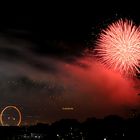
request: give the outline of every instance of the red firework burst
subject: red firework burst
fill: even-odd
[[[97,46],[96,51],[97,49],[97,54],[99,57],[102,63],[106,65],[107,67],[119,72],[124,75],[135,75],[136,72],[139,72],[138,67],[139,67],[140,53],[140,27],[135,26],[133,22],[128,20],[122,20],[122,19],[118,21],[114,23],[113,23],[106,28],[108,29],[103,30],[98,40],[97,41]]]

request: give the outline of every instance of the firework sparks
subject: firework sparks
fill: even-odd
[[[97,46],[96,51],[97,49],[97,55],[103,64],[105,64],[107,67],[119,72],[124,75],[135,75],[136,72],[139,72],[138,67],[139,67],[140,53],[140,27],[135,26],[133,22],[132,21],[124,20],[120,20],[108,26],[108,28],[102,31],[99,38],[97,42]]]

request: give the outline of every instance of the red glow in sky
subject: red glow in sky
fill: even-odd
[[[133,107],[138,105],[138,102],[137,91],[133,88],[134,86],[132,79],[128,80],[128,79],[122,77],[120,74],[110,70],[103,67],[103,65],[97,62],[96,59],[93,58],[92,57],[90,61],[88,58],[84,58],[84,59],[78,61],[81,61],[79,62],[88,66],[85,68],[74,65],[68,65],[65,69],[66,73],[68,73],[72,76],[65,78],[65,83],[67,86],[71,84],[72,84],[73,90],[71,93],[71,100],[81,105],[82,109],[82,111],[78,111],[81,113],[81,117],[83,112],[87,115],[88,113],[89,117],[92,113],[92,116],[101,117],[105,116],[109,114],[115,114],[124,115],[125,106],[126,108],[130,106]],[[69,98],[70,100],[70,95]]]
[[[106,65],[107,67],[119,72],[124,75],[135,75],[136,71],[139,71],[137,67],[139,66],[140,54],[140,27],[136,27],[133,23],[132,21],[124,20],[122,20],[122,19],[118,21],[109,25],[107,29],[103,30],[97,42],[97,49],[96,49],[102,63]]]

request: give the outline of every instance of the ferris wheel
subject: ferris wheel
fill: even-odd
[[[2,111],[0,115],[0,119],[2,126],[20,126],[22,117],[21,115],[21,111],[15,106],[11,105],[12,106],[6,106]]]

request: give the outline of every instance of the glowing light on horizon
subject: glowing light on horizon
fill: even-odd
[[[17,111],[19,116],[19,119],[17,123],[17,126],[20,126],[21,122],[21,113],[19,109],[15,106],[7,106],[2,110],[1,115],[1,122],[2,126],[6,126],[4,120],[3,122],[3,117],[4,113],[6,110],[11,108]],[[14,120],[15,122],[15,118],[11,118]],[[7,118],[10,119],[10,117]]]
[[[72,107],[62,107],[62,110],[68,110],[66,111],[73,110],[75,109]]]

